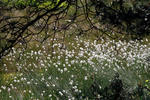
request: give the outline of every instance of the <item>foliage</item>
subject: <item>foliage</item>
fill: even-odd
[[[112,2],[108,4],[100,0],[101,1],[97,1],[95,0],[94,2],[96,5],[96,10],[97,16],[101,17],[100,18],[100,21],[106,24],[108,23],[112,25],[114,26],[112,27],[118,27],[122,30],[126,31],[128,33],[132,34],[136,34],[140,36],[150,33],[150,25],[149,27],[150,21],[149,19],[150,15],[150,8],[149,3],[148,3],[144,5],[144,1],[133,1],[131,2],[130,0],[124,1],[125,0],[114,1],[110,1]]]
[[[29,6],[32,7],[41,8],[45,8],[49,9],[55,6],[56,6],[56,4],[60,1],[58,0],[10,0],[12,1],[6,0],[1,1],[8,6],[10,7],[14,7],[19,9],[23,9]]]
[[[137,1],[133,0],[54,0],[1,0],[0,3],[0,73],[0,96],[2,100],[24,100],[37,99],[44,100],[53,99],[51,100],[61,99],[65,100],[69,99],[86,100],[90,99],[103,100],[128,100],[149,99],[150,88],[149,79],[150,75],[149,63],[150,56],[149,58],[150,46],[149,42],[146,38],[147,45],[142,41],[135,40],[133,41],[129,39],[126,41],[122,41],[121,38],[129,34],[133,34],[140,37],[146,34],[149,35],[150,15],[148,3],[144,0]],[[93,37],[97,37],[95,41],[89,40],[88,39]],[[83,36],[85,40],[78,37]]]
[[[4,1],[3,3],[7,5],[5,6],[1,6],[1,9],[3,13],[1,13],[0,22],[1,23],[0,28],[1,35],[0,36],[0,46],[1,44],[0,51],[0,59],[3,55],[7,55],[7,53],[9,53],[12,48],[21,42],[26,44],[29,38],[31,38],[30,36],[36,35],[40,33],[43,33],[44,29],[46,31],[48,31],[46,27],[48,26],[50,18],[53,16],[55,17],[55,16],[65,12],[65,11],[68,6],[67,2],[64,1],[66,0],[60,0],[54,1],[56,0],[51,1],[43,0],[45,1],[28,0],[27,2],[23,0],[14,0],[12,1]],[[38,22],[43,23],[41,28],[38,31],[36,27],[41,25]],[[35,25],[36,24],[38,25]]]
[[[150,13],[148,1],[143,0],[141,1],[125,0],[127,1],[121,0],[2,0],[0,11],[1,9],[0,18],[0,34],[1,32],[0,39],[0,58],[8,54],[12,49],[12,47],[18,47],[19,44],[28,45],[28,43],[33,37],[38,36],[42,37],[41,43],[54,34],[53,36],[54,38],[56,33],[64,34],[68,29],[76,32],[78,31],[78,35],[83,35],[81,34],[87,33],[91,31],[96,31],[97,33],[101,32],[111,37],[113,33],[130,34],[141,37],[146,34],[149,35],[150,27],[149,28],[150,19],[149,21]],[[74,30],[70,27],[76,28]]]

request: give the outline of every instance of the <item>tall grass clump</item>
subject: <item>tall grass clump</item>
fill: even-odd
[[[58,100],[56,99],[65,100],[118,100],[148,100],[150,92],[149,89],[150,85],[149,80],[150,82],[150,65],[149,67],[150,61],[150,45],[146,39],[147,44],[143,43],[146,41],[117,41],[108,39],[105,42],[102,38],[100,42],[81,39],[76,37],[73,42],[71,42],[64,44],[65,48],[62,48],[62,44],[54,40],[53,49],[50,53],[51,44],[48,42],[41,46],[37,45],[33,48],[33,46],[23,52],[14,49],[14,52],[8,55],[3,62],[4,69],[1,70],[6,73],[0,74],[4,76],[0,79],[0,94],[1,100]]]

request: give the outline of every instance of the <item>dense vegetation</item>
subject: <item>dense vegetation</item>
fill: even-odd
[[[149,18],[150,16],[149,3],[147,0],[137,1],[132,0],[132,1],[128,0],[124,1],[124,0],[83,0],[41,0],[2,0],[0,8],[1,12],[0,23],[1,23],[0,28],[0,44],[1,42],[0,51],[0,58],[9,53],[12,48],[20,43],[26,45],[30,38],[31,39],[33,35],[42,35],[42,41],[53,35],[47,33],[62,33],[66,32],[66,30],[76,23],[75,28],[79,35],[86,33],[90,31],[99,31],[110,36],[114,33],[128,34],[132,34],[136,36],[142,36],[146,34],[148,35],[150,30],[150,22]],[[87,23],[86,25],[83,23]]]
[[[51,44],[48,40],[44,45],[39,46],[39,45],[32,46],[23,53],[22,53],[16,49],[3,60],[3,68],[2,81],[0,89],[0,96],[2,100],[18,100],[22,99],[27,100],[32,99],[41,100],[49,100],[47,99],[56,100],[58,99],[67,100],[104,100],[149,100],[150,97],[149,92],[150,84],[149,82],[150,76],[149,72],[150,70],[149,66],[148,55],[150,51],[150,44],[146,45],[140,43],[148,40],[142,41],[128,41],[130,42],[122,41],[115,41],[107,39],[107,41],[102,39],[101,43],[94,41],[83,39],[76,37],[75,39],[69,40],[65,43],[66,49],[61,49],[61,45],[56,39],[54,45],[55,48],[52,54],[49,51],[49,49]],[[20,54],[20,58],[16,58],[19,56]],[[53,58],[50,56],[53,55]]]
[[[150,32],[150,6],[148,0],[1,0],[0,3],[0,100],[76,100],[150,100],[150,95],[150,40],[149,36]]]

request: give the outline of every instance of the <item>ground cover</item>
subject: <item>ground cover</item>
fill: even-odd
[[[53,49],[51,54],[51,42],[47,41],[42,45],[38,45],[32,46],[27,49],[23,52],[19,51],[14,48],[14,52],[9,54],[3,61],[2,73],[0,83],[0,96],[2,100],[58,100],[56,99],[65,100],[115,100],[117,95],[119,100],[148,100],[150,97],[150,90],[149,92],[150,84],[150,67],[150,55],[150,47],[149,40],[147,39],[139,41],[135,40],[126,41],[105,39],[105,40],[101,38],[101,41],[92,40],[88,40],[81,38],[77,37],[64,44],[62,44],[54,40]]]

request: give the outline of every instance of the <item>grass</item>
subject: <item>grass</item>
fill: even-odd
[[[114,93],[116,90],[114,83],[120,80],[123,84],[123,90],[120,95],[124,95],[126,99],[130,100],[144,100],[150,97],[150,92],[144,88],[139,87],[142,86],[146,86],[148,89],[150,86],[149,62],[146,60],[149,56],[150,48],[149,50],[150,43],[145,44],[138,41],[131,41],[127,42],[123,41],[119,41],[107,40],[107,42],[102,42],[103,40],[99,43],[95,41],[86,40],[79,38],[75,38],[75,41],[67,43],[65,49],[60,49],[60,45],[56,40],[52,58],[50,51],[48,51],[49,41],[42,46],[32,48],[28,49],[23,53],[21,55],[17,60],[18,52],[14,48],[14,53],[8,55],[5,59],[2,65],[5,66],[1,75],[0,86],[0,94],[1,100],[55,100],[59,99],[64,100],[92,100],[96,99],[109,100],[115,100]],[[116,73],[120,74],[119,75],[119,79],[115,77]],[[13,65],[13,71],[10,71],[12,67]],[[138,94],[143,93],[142,96]],[[128,95],[132,95],[132,97]]]

